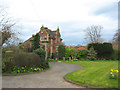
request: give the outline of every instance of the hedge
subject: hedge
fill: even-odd
[[[112,57],[111,56],[113,52],[113,48],[111,43],[90,43],[92,44],[88,44],[88,51],[90,48],[91,47],[95,48],[94,49],[97,53],[97,57],[100,58],[111,59]]]

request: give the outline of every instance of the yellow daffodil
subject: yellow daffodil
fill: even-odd
[[[120,71],[116,70],[114,70],[118,73]]]
[[[20,72],[20,70],[17,70],[17,72]]]
[[[111,71],[110,74],[113,74]]]
[[[113,69],[110,70],[113,72]]]
[[[21,68],[24,69],[24,67]]]
[[[35,68],[34,70],[36,71],[38,69]]]
[[[25,73],[25,70],[24,71]]]
[[[114,75],[111,76],[114,77]]]
[[[31,67],[31,69],[32,69],[32,68]]]

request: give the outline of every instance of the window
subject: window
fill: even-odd
[[[40,38],[41,41],[44,41],[45,39],[44,35],[43,37],[42,35]]]

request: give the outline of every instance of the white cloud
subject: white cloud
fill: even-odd
[[[115,2],[116,3],[119,1],[117,0],[77,0],[4,0],[4,5],[6,5],[8,6],[8,10],[9,16],[11,16],[15,18],[15,19],[19,19],[19,22],[23,25],[23,29],[22,32],[27,32],[32,35],[34,33],[37,31],[39,31],[39,29],[41,26],[43,24],[51,29],[55,30],[58,27],[56,26],[60,26],[61,31],[63,35],[63,39],[70,41],[72,34],[73,36],[72,38],[76,38],[74,36],[77,36],[79,31],[81,32],[89,26],[93,25],[102,25],[104,28],[104,33],[106,32],[107,34],[108,30],[109,30],[113,31],[110,33],[113,33],[117,28],[117,20],[115,20],[111,18],[104,15],[94,15],[94,11],[107,5],[111,4]],[[85,33],[81,33],[82,38],[84,34]],[[68,38],[69,36],[70,38]],[[25,38],[24,40],[26,40]],[[67,41],[66,43],[68,43]],[[29,28],[30,27],[32,28]]]

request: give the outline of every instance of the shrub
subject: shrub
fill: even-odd
[[[13,60],[12,62],[9,58],[8,60],[2,59],[2,72],[6,72],[10,71],[8,72],[13,71],[14,66],[15,66],[13,62]]]
[[[103,53],[102,53],[106,59],[111,59],[111,56],[113,52],[113,48],[111,43],[103,43]]]
[[[14,52],[3,52],[2,56],[3,54],[2,63],[2,72],[9,72],[13,71],[14,68],[18,66],[23,67],[25,66],[30,67],[40,67],[42,64],[41,60],[42,62],[42,60],[39,55],[38,55],[34,53],[27,53],[20,51],[16,52],[12,51]]]
[[[76,59],[78,52],[75,48],[65,48],[65,57],[68,61],[69,57],[72,57],[72,59]]]
[[[45,60],[45,56],[46,54],[45,50],[44,50],[41,48],[34,50],[33,52],[39,55],[41,59],[41,68],[45,68],[43,69],[48,68],[49,68],[49,65],[48,60]]]
[[[71,48],[71,53],[72,59],[76,59],[78,51],[74,48],[72,50]]]
[[[87,58],[90,60],[95,60],[96,58],[97,53],[95,51],[93,47],[91,47],[88,52]]]
[[[65,46],[64,45],[60,45],[58,48],[58,57],[59,59],[63,59],[63,58],[65,55]]]
[[[69,59],[70,56],[71,58],[71,52],[72,54],[71,49],[72,48],[67,48],[66,46],[65,51],[65,58],[68,59]]]
[[[14,67],[13,58],[15,53],[13,52],[8,52],[10,53],[7,52],[6,54],[6,50],[5,52],[2,52],[2,72],[6,72],[12,70]]]
[[[77,59],[86,58],[87,58],[88,50],[79,50],[77,53]]]
[[[111,43],[102,43],[104,44],[100,43],[90,43],[92,44],[88,44],[88,49],[90,49],[90,47],[93,47],[94,49],[97,53],[97,57],[100,58],[111,59],[111,56],[113,52],[113,48]]]
[[[41,64],[41,58],[39,57],[40,56],[34,53],[18,53],[20,54],[16,54],[14,57],[14,61],[13,59],[15,66],[22,66],[20,67],[29,66],[27,67],[38,66],[38,68]]]
[[[113,52],[111,56],[112,59],[114,60],[118,60],[119,58],[118,59],[119,53],[119,51],[117,50],[113,50]]]
[[[41,48],[37,49],[32,52],[35,53],[39,55],[42,61],[46,60],[45,59],[45,54],[46,54],[45,50],[44,50]]]

